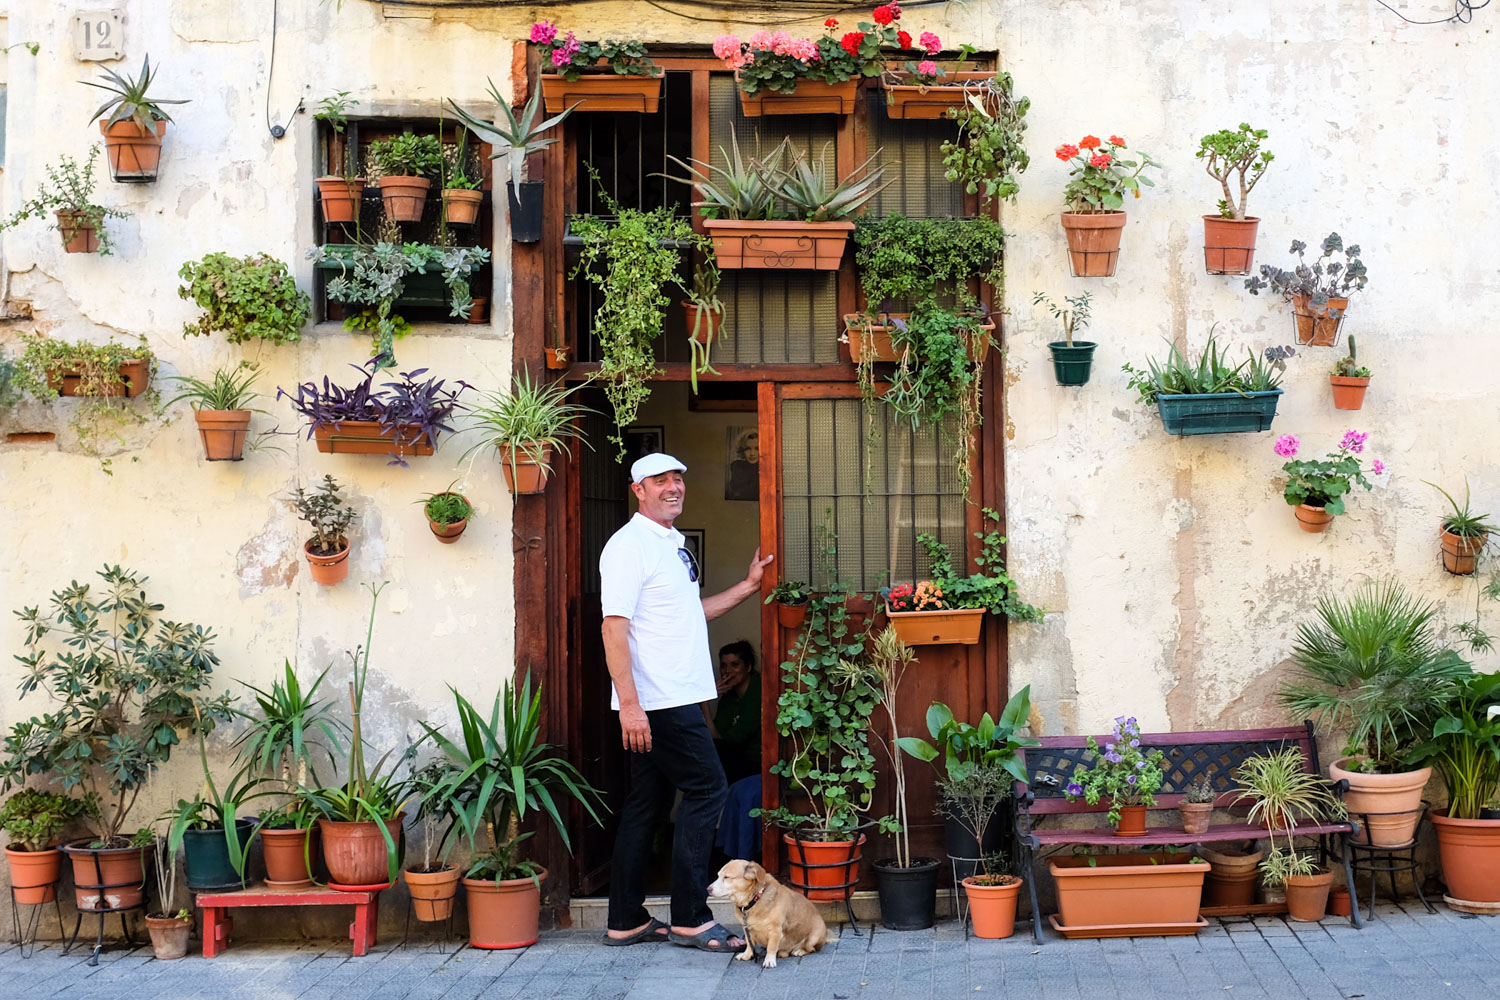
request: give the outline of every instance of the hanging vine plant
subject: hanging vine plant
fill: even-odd
[[[608,439],[618,447],[621,460],[626,456],[622,430],[634,422],[639,407],[650,396],[649,380],[659,373],[652,346],[663,330],[666,311],[673,299],[668,289],[685,290],[680,274],[683,250],[696,248],[712,261],[712,242],[694,233],[690,220],[674,216],[670,205],[646,211],[622,207],[600,186],[599,195],[613,217],[578,216],[570,220],[570,232],[583,240],[578,261],[568,278],[583,278],[600,288],[604,299],[593,316],[593,329],[600,346],[600,366],[593,379],[600,384],[613,410],[616,428]],[[590,167],[595,183],[599,184],[599,175]]]

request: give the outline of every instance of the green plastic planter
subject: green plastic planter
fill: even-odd
[[[1220,393],[1193,395],[1158,395],[1157,404],[1164,428],[1169,434],[1186,435],[1267,431],[1271,428],[1282,388],[1267,391],[1243,393]]]
[[[1094,351],[1097,346],[1097,342],[1075,341],[1070,348],[1065,341],[1048,343],[1052,356],[1055,374],[1058,384],[1066,386],[1081,386],[1089,381]]]
[[[218,891],[232,891],[244,888],[244,884],[231,863],[225,833],[220,827],[206,830],[185,830],[183,837],[183,852],[185,860],[187,886],[193,890]],[[249,844],[254,825],[252,820],[240,819],[235,826],[243,849]]]

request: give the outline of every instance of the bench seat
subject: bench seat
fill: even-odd
[[[1148,828],[1145,836],[1123,837],[1116,835],[1112,829],[1032,829],[1033,848],[1061,845],[1102,846],[1128,848],[1134,845],[1180,845],[1192,843],[1210,844],[1266,838],[1273,835],[1285,839],[1287,830],[1269,831],[1265,826],[1257,824],[1212,824],[1205,835],[1189,835],[1180,827]],[[1352,824],[1345,822],[1332,823],[1299,823],[1291,832],[1297,836],[1339,835],[1350,833]]]

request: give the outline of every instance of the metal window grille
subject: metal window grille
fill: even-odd
[[[869,129],[868,151],[876,157],[870,167],[883,166],[885,179],[895,179],[871,201],[869,211],[876,216],[898,213],[915,218],[961,217],[966,215],[962,185],[945,180],[941,144],[958,136],[957,123],[945,119],[929,120],[892,120],[887,117],[885,93],[878,88],[872,88],[868,96],[867,109]]]

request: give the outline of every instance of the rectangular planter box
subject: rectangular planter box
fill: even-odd
[[[743,89],[739,90],[742,112],[747,117],[813,114],[825,113],[847,115],[854,112],[860,80],[856,78],[835,85],[807,79],[800,79],[792,95],[762,89],[753,96],[747,96]]]
[[[1198,922],[1204,879],[1210,868],[1209,863],[1172,862],[1172,856],[1158,856],[1159,863],[1152,863],[1153,856],[1145,854],[1126,854],[1109,856],[1053,858],[1048,865],[1054,878],[1060,914],[1057,922],[1066,927],[1098,929],[1114,926],[1173,925],[1180,927]],[[1142,931],[1143,936],[1150,936],[1152,931]]]
[[[319,452],[333,454],[387,455],[398,452],[403,455],[434,455],[434,447],[426,436],[417,437],[416,425],[408,425],[400,430],[400,441],[395,431],[382,433],[380,422],[344,420],[338,427],[324,426],[316,429],[314,435]]]
[[[582,76],[572,83],[555,74],[540,75],[546,113],[559,114],[576,103],[578,111],[625,112],[655,114],[659,111],[664,76],[650,77],[635,75],[627,76],[612,73]]]
[[[902,356],[891,341],[891,326],[871,323],[869,327],[873,362],[898,362]],[[863,358],[865,338],[861,329],[868,318],[863,312],[844,315],[851,361],[858,364]],[[881,314],[883,318],[908,321],[910,313],[890,312]],[[989,320],[979,324],[979,328],[992,334],[995,328],[995,321]],[[975,357],[971,344],[970,358],[976,361],[987,354],[989,345],[987,341],[979,358]]]
[[[1282,388],[1267,391],[1244,393],[1218,393],[1195,395],[1157,395],[1158,410],[1165,430],[1170,434],[1183,435],[1264,431],[1270,429]]]
[[[886,116],[894,120],[923,119],[945,119],[949,108],[960,107],[966,100],[966,89],[958,84],[994,79],[994,72],[958,72],[941,78],[951,83],[923,87],[915,84],[888,84],[883,87],[888,97]]]
[[[114,396],[137,397],[148,390],[150,376],[150,361],[143,359],[125,361],[117,370],[126,384],[111,384],[102,396]],[[50,370],[47,374],[48,386],[62,396],[82,396],[82,376],[76,372],[68,371],[54,372]]]
[[[408,274],[403,280],[403,294],[393,303],[392,312],[399,313],[402,308],[449,308],[448,290],[440,270],[430,270],[426,272]],[[329,277],[335,277],[345,270],[347,265],[341,258],[341,248],[353,249],[351,244],[327,244],[324,249],[327,256],[315,265],[316,270],[324,272]],[[340,305],[343,313],[358,312],[360,307],[353,307]]]
[[[897,612],[886,609],[887,617],[901,639],[908,646],[953,644],[974,645],[978,643],[986,610],[982,608],[929,611]]]
[[[797,269],[838,270],[846,244],[854,229],[853,222],[830,222],[818,223],[789,221],[730,220],[704,220],[704,227],[713,240],[717,267],[724,269]]]

